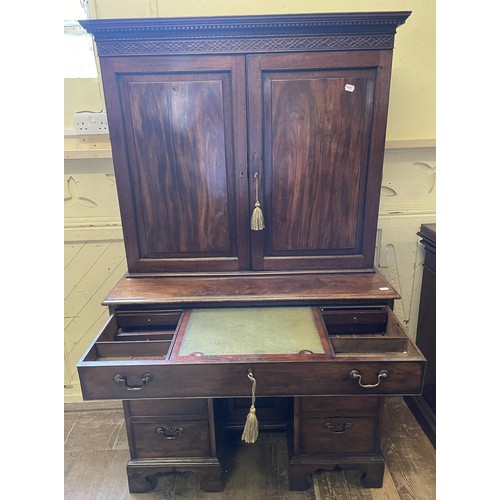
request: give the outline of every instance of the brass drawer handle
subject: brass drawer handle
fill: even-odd
[[[178,427],[174,430],[173,426],[168,426],[167,428],[163,427],[159,427],[155,429],[155,432],[160,435],[164,437],[164,439],[171,440],[175,439],[180,435],[184,433],[184,428],[182,427]]]
[[[387,379],[389,374],[390,373],[386,370],[380,370],[378,374],[378,382],[375,384],[363,384],[361,380],[362,380],[362,376],[360,372],[357,370],[351,370],[349,373],[349,378],[353,379],[358,379],[358,383],[360,387],[367,389],[374,388],[378,387],[383,379]]]
[[[351,422],[346,422],[342,424],[335,424],[331,422],[327,422],[323,425],[325,429],[328,429],[335,433],[340,433],[353,427]]]
[[[113,381],[118,385],[122,384],[126,390],[131,391],[135,391],[143,389],[146,383],[152,382],[153,376],[149,373],[147,373],[142,376],[141,385],[137,386],[132,386],[127,384],[127,378],[121,374],[117,374],[113,377]]]

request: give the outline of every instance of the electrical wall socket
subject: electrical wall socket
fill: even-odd
[[[109,134],[107,116],[106,112],[102,113],[82,112],[74,114],[74,121],[76,133],[79,135],[86,135]]]

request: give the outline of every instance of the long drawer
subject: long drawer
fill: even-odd
[[[276,307],[272,308],[237,308],[115,312],[77,366],[84,399],[187,398],[216,397],[248,397],[251,393],[251,377],[256,379],[256,396],[369,395],[397,395],[420,394],[425,366],[425,358],[406,334],[389,307],[363,308]]]

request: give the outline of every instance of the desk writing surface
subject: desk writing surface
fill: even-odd
[[[195,309],[191,311],[179,351],[178,356],[188,356],[194,352],[200,352],[206,355],[238,355],[261,354],[296,354],[303,350],[307,350],[319,354],[325,354],[311,307],[263,307],[261,308],[233,308]]]

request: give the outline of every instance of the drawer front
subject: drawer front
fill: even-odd
[[[300,442],[301,454],[348,454],[378,452],[378,432],[377,427],[378,419],[374,418],[354,418],[344,417],[342,418],[301,418],[300,423],[299,436]]]
[[[277,428],[285,426],[290,422],[292,415],[292,398],[266,397],[257,397],[255,404],[257,410],[259,425],[262,428]],[[229,427],[244,427],[251,404],[251,398],[223,398],[216,401],[217,409],[217,419]]]
[[[294,354],[208,355],[178,355],[181,339],[190,315],[189,310],[176,314],[173,321],[163,313],[158,323],[173,323],[179,317],[180,325],[174,333],[169,330],[173,325],[156,325],[152,330],[130,332],[137,327],[137,317],[121,319],[119,314],[112,318],[79,363],[78,370],[84,399],[122,399],[250,397],[252,385],[247,375],[251,369],[257,381],[256,395],[262,397],[268,396],[407,395],[421,394],[425,364],[425,359],[418,349],[406,336],[404,330],[390,310],[367,311],[359,310],[348,312],[330,309],[325,313],[333,325],[344,324],[348,319],[364,325],[374,323],[374,331],[368,333],[364,330],[359,335],[332,333],[323,327],[320,309],[314,308],[315,324],[325,352],[302,350]],[[156,332],[160,326],[160,337],[150,338],[152,331]],[[388,319],[384,331],[379,331],[384,318]],[[120,336],[124,331],[127,335],[125,340]]]
[[[208,421],[171,420],[167,419],[156,419],[148,421],[131,423],[131,452],[132,458],[190,457],[203,457],[210,456],[210,437]]]
[[[207,399],[156,399],[154,400],[132,400],[126,402],[126,410],[130,416],[180,416],[202,417],[206,418],[208,414]]]
[[[421,393],[425,362],[416,358],[411,361],[392,361],[384,360],[376,361],[336,359],[329,362],[308,363],[304,362],[264,363],[259,361],[222,364],[209,363],[196,365],[188,364],[173,364],[101,366],[79,366],[81,388],[85,399],[192,398],[215,397],[247,397],[251,395],[251,383],[248,378],[248,370],[251,369],[257,382],[256,389],[256,396],[357,395],[409,395]],[[353,371],[359,376],[353,379],[350,375]],[[385,379],[379,376],[386,372]]]
[[[342,415],[365,414],[376,415],[379,408],[379,398],[375,397],[365,397],[361,396],[355,397],[317,397],[316,396],[299,398],[299,406],[301,414],[315,413],[316,414],[328,414],[328,416]]]

